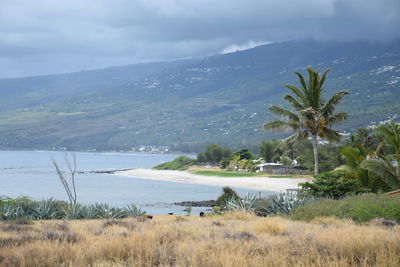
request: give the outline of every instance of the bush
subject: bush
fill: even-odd
[[[301,191],[305,196],[310,197],[329,198],[338,199],[348,195],[352,195],[362,193],[368,190],[360,186],[360,182],[356,179],[346,178],[346,172],[338,171],[328,172],[322,173],[316,176],[312,182],[307,182],[299,184],[302,188]]]
[[[190,158],[186,156],[179,156],[172,161],[163,163],[153,167],[153,169],[160,170],[183,170],[187,169],[187,167],[194,165],[197,161],[194,159]]]
[[[329,199],[320,199],[313,203],[309,203],[295,209],[289,214],[290,219],[309,221],[318,217],[335,217],[343,219],[349,218],[357,222],[366,222],[376,218],[382,218],[396,221],[400,224],[400,198],[392,197],[381,194],[373,194],[370,193],[366,194],[362,194],[355,196],[349,196],[339,200]]]
[[[215,206],[222,207],[220,208],[225,208],[226,204],[229,200],[240,200],[240,198],[238,194],[231,188],[229,187],[223,187],[223,192],[221,196],[216,200],[216,202]]]
[[[201,163],[219,164],[222,160],[224,160],[229,159],[231,154],[231,150],[228,148],[220,146],[215,144],[211,144],[204,150],[206,151],[200,152],[197,156],[197,161]]]

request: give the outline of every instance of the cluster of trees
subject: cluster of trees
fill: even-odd
[[[297,153],[295,147],[301,147],[302,155],[298,155],[301,164],[307,165],[310,147],[308,137],[310,137],[314,160],[314,172],[316,176],[314,183],[306,183],[303,187],[314,193],[331,192],[338,188],[344,191],[351,191],[355,192],[364,190],[376,192],[400,188],[400,126],[392,122],[387,126],[381,126],[373,133],[370,129],[363,128],[358,130],[343,144],[319,146],[319,141],[324,139],[334,143],[340,141],[340,133],[332,129],[333,125],[344,120],[349,116],[346,112],[335,112],[336,105],[349,93],[341,90],[327,100],[323,97],[324,85],[329,68],[321,74],[308,66],[308,81],[299,72],[294,73],[299,77],[300,87],[285,85],[293,93],[283,98],[290,104],[291,110],[280,106],[271,106],[270,110],[284,119],[266,122],[263,127],[267,130],[274,129],[289,129],[295,132],[276,147],[289,147],[289,151],[293,150],[292,157]],[[343,160],[346,164],[341,174],[318,175],[320,168],[329,170],[341,165]],[[327,161],[326,166],[320,166],[320,161]]]
[[[253,159],[257,159],[257,156],[251,153],[248,149],[244,148],[238,150],[233,152],[228,148],[216,144],[212,144],[207,146],[203,152],[198,153],[197,158],[197,162],[203,164],[219,165],[223,169],[227,168],[231,169],[235,169],[235,167],[252,171],[254,171],[254,164]]]
[[[215,145],[209,145],[204,152],[199,153],[197,161],[201,163],[220,164],[222,168],[235,166],[252,171],[254,167],[254,159],[262,158],[267,162],[279,162],[288,166],[301,166],[309,170],[313,169],[316,176],[315,184],[308,183],[304,187],[314,191],[316,185],[326,189],[333,186],[338,186],[343,191],[370,191],[374,192],[391,190],[400,188],[400,125],[390,122],[388,126],[381,126],[374,130],[366,128],[357,129],[346,141],[342,139],[340,133],[332,128],[333,125],[344,120],[349,116],[346,112],[336,112],[336,108],[348,91],[339,91],[327,100],[323,97],[324,85],[329,69],[321,74],[308,66],[308,80],[296,72],[301,86],[285,85],[292,92],[284,97],[291,107],[290,109],[274,105],[269,109],[283,119],[270,121],[264,124],[265,130],[278,129],[291,130],[295,133],[283,140],[270,140],[262,142],[259,147],[259,155],[254,155],[246,149],[241,149],[233,153],[230,149]],[[331,171],[337,169],[340,173],[319,175],[320,171]],[[328,143],[321,145],[322,141],[327,139]]]

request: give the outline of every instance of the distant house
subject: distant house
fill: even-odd
[[[306,174],[309,172],[306,170],[302,170],[297,168],[287,167],[282,164],[278,163],[263,163],[261,164],[257,164],[256,167],[256,171],[259,172],[263,172],[275,174]]]
[[[261,172],[273,172],[271,171],[276,170],[280,169],[285,168],[283,164],[277,163],[261,163],[256,165],[256,170],[260,171]]]

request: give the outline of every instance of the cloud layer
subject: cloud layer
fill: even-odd
[[[394,0],[247,0],[106,0],[0,0],[0,77],[13,77],[31,75],[74,71],[149,61],[201,56],[254,46],[258,44],[277,41],[309,38],[321,40],[337,40],[342,41],[365,40],[384,42],[400,38],[400,0]]]

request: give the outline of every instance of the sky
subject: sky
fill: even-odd
[[[205,56],[250,48],[258,45],[289,40],[313,39],[317,40],[389,42],[400,38],[400,0],[0,0],[0,78],[7,78],[78,71],[144,62],[169,60]]]

